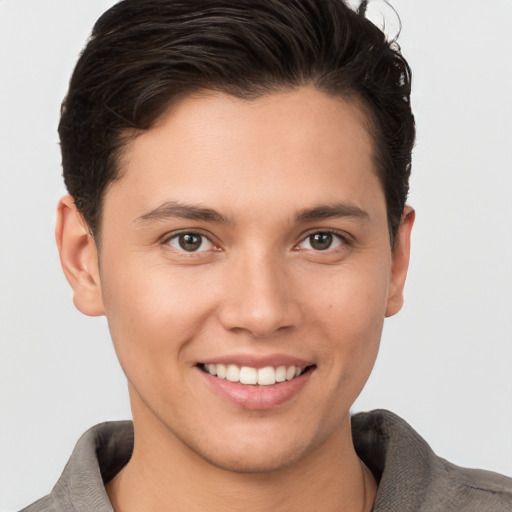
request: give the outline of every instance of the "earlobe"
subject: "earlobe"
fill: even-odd
[[[406,206],[403,213],[400,226],[394,243],[392,258],[392,267],[391,276],[386,313],[386,317],[392,316],[399,312],[403,304],[403,291],[409,265],[411,233],[415,217],[415,212],[413,208]]]
[[[62,268],[66,277],[74,292],[73,301],[78,310],[89,316],[97,316],[105,314],[102,297],[98,263],[98,254],[96,244],[85,221],[75,205],[71,196],[66,195],[58,202],[57,217],[55,234]]]

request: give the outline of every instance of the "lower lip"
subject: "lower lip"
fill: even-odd
[[[298,395],[308,380],[313,370],[311,369],[300,376],[288,381],[268,386],[254,385],[245,385],[238,382],[233,382],[213,376],[199,369],[197,369],[213,390],[217,393],[239,407],[250,410],[268,410],[283,404]]]

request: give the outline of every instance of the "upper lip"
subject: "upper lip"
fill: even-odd
[[[294,366],[304,368],[314,364],[312,361],[290,355],[280,354],[272,354],[264,356],[249,355],[247,354],[232,354],[215,357],[212,357],[199,361],[198,364],[222,364],[227,365],[232,364],[241,367],[245,366],[248,367],[257,368],[287,366]]]

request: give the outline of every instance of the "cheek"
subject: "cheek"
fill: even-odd
[[[215,303],[214,287],[202,285],[203,281],[198,274],[193,279],[190,272],[171,271],[167,265],[141,265],[118,262],[105,271],[106,280],[102,282],[103,297],[110,330],[117,354],[125,372],[129,374],[142,371],[142,367],[154,369],[165,365],[165,361],[180,359],[188,343],[200,330],[210,316]],[[141,365],[137,363],[142,360],[151,360],[151,365]]]
[[[325,293],[316,293],[315,298],[310,298],[315,304],[317,323],[325,331],[321,334],[322,346],[322,355],[328,365],[343,379],[356,376],[366,380],[373,366],[378,350],[387,302],[389,275],[386,265],[380,267],[373,265],[361,265],[359,269],[352,268],[338,273],[337,278],[323,288],[329,291]]]

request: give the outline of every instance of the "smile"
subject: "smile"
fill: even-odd
[[[269,410],[284,404],[300,394],[318,366],[296,358],[277,356],[262,358],[254,358],[241,356],[231,356],[221,363],[210,360],[196,365],[197,370],[209,387],[214,393],[238,407],[248,410]],[[238,365],[234,360],[238,358]]]
[[[238,383],[246,385],[270,386],[297,378],[306,371],[309,367],[287,366],[282,365],[277,367],[269,366],[261,368],[257,368],[246,366],[238,366],[234,364],[201,364],[200,368],[211,375],[228,381],[234,383]]]

